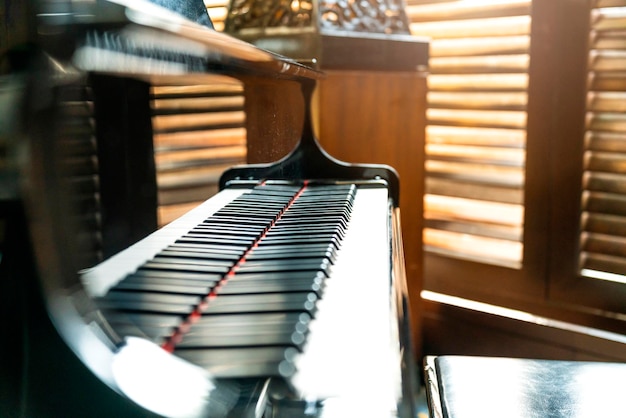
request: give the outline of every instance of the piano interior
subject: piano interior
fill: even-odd
[[[5,108],[15,110],[15,120],[5,115],[8,130],[3,167],[0,231],[2,320],[5,338],[2,357],[11,360],[0,377],[3,410],[10,416],[171,416],[180,417],[415,416],[416,375],[411,339],[399,212],[399,179],[394,169],[385,165],[344,163],[330,156],[320,146],[314,132],[311,106],[313,90],[324,73],[209,29],[148,3],[97,1],[89,4],[43,2],[37,16],[38,44],[24,52],[28,64],[12,78],[1,99]],[[180,83],[205,81],[216,75],[234,77],[253,90],[268,91],[303,103],[293,109],[302,125],[284,129],[289,140],[298,142],[289,154],[272,163],[237,166],[222,173],[219,193],[163,228],[156,230],[156,186],[148,90],[152,82]],[[268,121],[265,136],[276,135]]]

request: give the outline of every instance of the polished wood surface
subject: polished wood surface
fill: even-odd
[[[247,163],[267,163],[276,161],[289,153],[296,145],[300,137],[302,130],[304,110],[304,101],[299,82],[282,81],[278,87],[278,81],[272,80],[257,80],[253,83],[244,81],[247,140]]]

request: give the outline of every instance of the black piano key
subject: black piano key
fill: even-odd
[[[335,253],[334,249],[316,249],[314,248],[310,249],[301,247],[292,249],[286,248],[279,251],[260,251],[252,250],[246,257],[246,261],[274,260],[299,258],[300,259],[325,259],[332,263],[335,261]]]
[[[110,290],[117,291],[137,291],[176,294],[206,296],[214,287],[214,283],[210,284],[195,283],[190,285],[189,283],[183,284],[175,281],[171,281],[167,284],[163,283],[156,283],[153,281],[146,280],[140,281],[132,281],[124,280],[116,285]]]
[[[133,324],[112,324],[111,326],[117,334],[125,337],[128,336],[135,336],[145,338],[157,344],[165,343],[174,329],[150,326],[143,326],[139,327]]]
[[[187,264],[179,264],[159,262],[151,261],[147,261],[141,268],[144,270],[173,271],[173,272],[218,274],[226,274],[230,269],[230,267],[226,266],[205,265]]]
[[[341,245],[339,244],[340,240],[336,235],[327,233],[309,233],[305,232],[303,233],[296,233],[284,235],[279,235],[269,234],[263,237],[259,244],[267,245],[278,244],[291,244],[295,245],[305,243],[332,243],[337,249]]]
[[[204,332],[195,330],[184,335],[181,341],[176,344],[176,348],[211,348],[244,347],[279,346],[291,346],[300,349],[305,340],[305,336],[302,332],[292,329],[286,324],[276,325],[260,326],[252,332],[246,333],[237,333],[235,329],[223,334],[216,332]]]
[[[212,330],[229,329],[256,328],[254,327],[274,324],[293,324],[294,329],[297,329],[304,333],[308,328],[311,318],[308,314],[295,312],[281,312],[279,313],[234,314],[214,315],[203,316],[194,322],[193,327],[196,328]]]
[[[346,231],[338,226],[325,226],[311,225],[306,228],[306,231],[313,234],[318,233],[330,233],[336,235],[334,236],[343,237]],[[276,236],[283,235],[289,235],[295,233],[303,232],[300,226],[293,225],[289,226],[285,225],[275,225],[266,235]]]
[[[182,316],[144,313],[130,313],[114,312],[107,316],[107,321],[112,324],[132,323],[140,327],[146,326],[147,327],[158,327],[166,329],[173,329],[181,325],[184,320]]]
[[[239,230],[232,228],[222,228],[206,225],[208,226],[200,226],[192,228],[188,233],[194,235],[198,234],[203,235],[235,236],[236,237],[254,239],[263,233],[263,229],[257,231],[247,230]]]
[[[240,259],[243,254],[224,254],[218,251],[211,252],[207,251],[202,252],[200,251],[186,250],[181,248],[169,247],[159,252],[158,257],[169,257],[188,258],[204,260],[217,260],[228,261],[231,265]]]
[[[212,254],[221,254],[224,259],[233,259],[231,258],[239,259],[248,249],[240,246],[215,245],[188,243],[175,243],[168,246],[165,250],[179,251],[194,252]]]
[[[288,259],[284,260],[255,261],[246,262],[234,268],[235,274],[242,273],[260,273],[283,272],[289,272],[308,271],[315,272],[320,271],[325,273],[328,278],[330,274],[331,263],[325,259],[321,260],[307,259]]]
[[[277,376],[275,377],[289,377],[296,371],[293,362],[298,351],[292,347],[256,347],[252,348],[180,349],[175,350],[174,354],[206,370],[216,378],[240,378]]]
[[[211,225],[215,224],[228,225],[232,225],[255,226],[259,226],[260,223],[258,219],[251,217],[234,217],[231,216],[227,217],[221,217],[212,219],[208,221],[203,221],[202,224]]]
[[[194,288],[201,288],[205,287],[212,288],[221,280],[223,276],[219,276],[218,278],[202,279],[194,278],[195,279],[179,278],[176,274],[172,274],[168,277],[158,277],[139,275],[132,275],[128,276],[114,287],[115,289],[119,286],[144,286],[148,287],[152,285],[159,286],[169,286],[167,285]]]
[[[309,271],[289,272],[283,271],[281,272],[270,272],[248,273],[239,273],[229,276],[228,282],[232,281],[243,282],[259,282],[264,281],[269,282],[274,281],[279,282],[284,281],[305,279],[309,279],[323,283],[327,276],[322,271],[315,271],[313,272]]]
[[[303,293],[293,293],[277,294],[273,293],[265,294],[224,295],[210,298],[205,309],[202,310],[202,315],[233,313],[275,312],[305,312],[313,316],[315,311],[315,303],[318,296],[314,293]]]
[[[294,226],[298,226],[305,227],[312,224],[313,222],[317,225],[330,225],[334,226],[337,225],[345,230],[347,227],[347,222],[343,219],[334,219],[320,217],[309,219],[282,217],[278,219],[274,225],[274,227],[282,227],[283,225]]]
[[[215,282],[220,280],[223,278],[223,274],[215,273],[202,273],[192,272],[160,270],[147,269],[139,268],[136,272],[127,277],[141,277],[158,278],[176,280],[194,280],[202,282],[206,282],[211,281]]]
[[[293,197],[292,193],[287,196],[280,196],[268,195],[260,193],[248,194],[250,193],[242,195],[238,198],[230,202],[227,207],[239,206],[254,207],[285,207]]]
[[[98,306],[102,309],[111,309],[129,312],[148,312],[160,314],[165,314],[188,315],[195,309],[195,305],[176,304],[142,301],[136,301],[132,303],[125,301],[102,298],[97,300]]]
[[[223,268],[230,269],[235,263],[230,261],[218,260],[211,258],[207,258],[191,257],[187,255],[175,255],[159,253],[152,260],[151,262],[172,265],[195,265],[211,267]]]
[[[284,197],[291,198],[303,188],[301,186],[281,185],[275,185],[265,184],[265,185],[254,187],[252,194],[261,194],[269,196]]]
[[[316,278],[298,279],[291,279],[279,281],[277,280],[238,281],[238,277],[236,274],[233,278],[227,281],[219,287],[219,295],[247,294],[262,293],[277,293],[300,292],[315,292],[318,296],[322,296],[323,284],[322,280],[316,280]]]
[[[143,313],[129,313],[117,311],[111,314],[107,315],[107,320],[111,327],[121,336],[144,336],[156,343],[162,343],[166,341],[178,327],[183,324],[183,315],[170,315]]]
[[[286,243],[297,245],[304,245],[325,244],[330,242],[334,248],[339,250],[340,244],[338,239],[313,236],[298,236],[300,237],[295,237],[291,240],[279,239],[263,239],[258,242],[258,247],[267,247],[275,245],[282,245]]]
[[[313,251],[318,251],[322,252],[329,251],[336,253],[334,245],[327,243],[321,243],[313,244],[307,243],[306,245],[302,244],[296,244],[284,243],[265,247],[261,247],[255,246],[246,256],[246,257],[253,253],[267,253],[296,252],[300,251],[304,252]]]
[[[166,304],[182,305],[195,306],[202,301],[202,297],[191,295],[168,294],[152,292],[129,292],[112,290],[108,292],[104,298],[108,301],[112,301],[124,303],[131,305],[135,303],[148,302]]]
[[[242,238],[230,237],[210,236],[205,236],[201,234],[186,234],[175,241],[178,243],[188,243],[221,245],[238,246],[242,248],[245,248],[252,244],[254,240]]]

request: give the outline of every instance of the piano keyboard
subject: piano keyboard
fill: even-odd
[[[388,191],[383,187],[358,187],[354,185],[288,184],[265,183],[250,189],[226,189],[188,214],[107,261],[83,274],[84,285],[96,299],[113,329],[121,336],[140,336],[160,345],[165,350],[206,370],[217,379],[264,377],[282,377],[302,399],[325,400],[331,406],[332,400],[363,399],[363,393],[374,392],[386,415],[393,416],[400,389],[400,356],[397,341],[393,341],[393,324],[397,317],[392,310]]]

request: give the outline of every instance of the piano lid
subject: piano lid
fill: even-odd
[[[199,81],[210,74],[226,74],[230,76],[255,76],[296,80],[321,78],[323,74],[295,61],[267,51],[192,21],[163,7],[146,0],[98,0],[93,2],[64,2],[42,1],[37,14],[39,32],[42,45],[55,58],[70,62],[81,71],[107,73],[122,76],[131,76],[151,81],[167,79],[173,81],[183,75],[187,84],[192,76]]]

